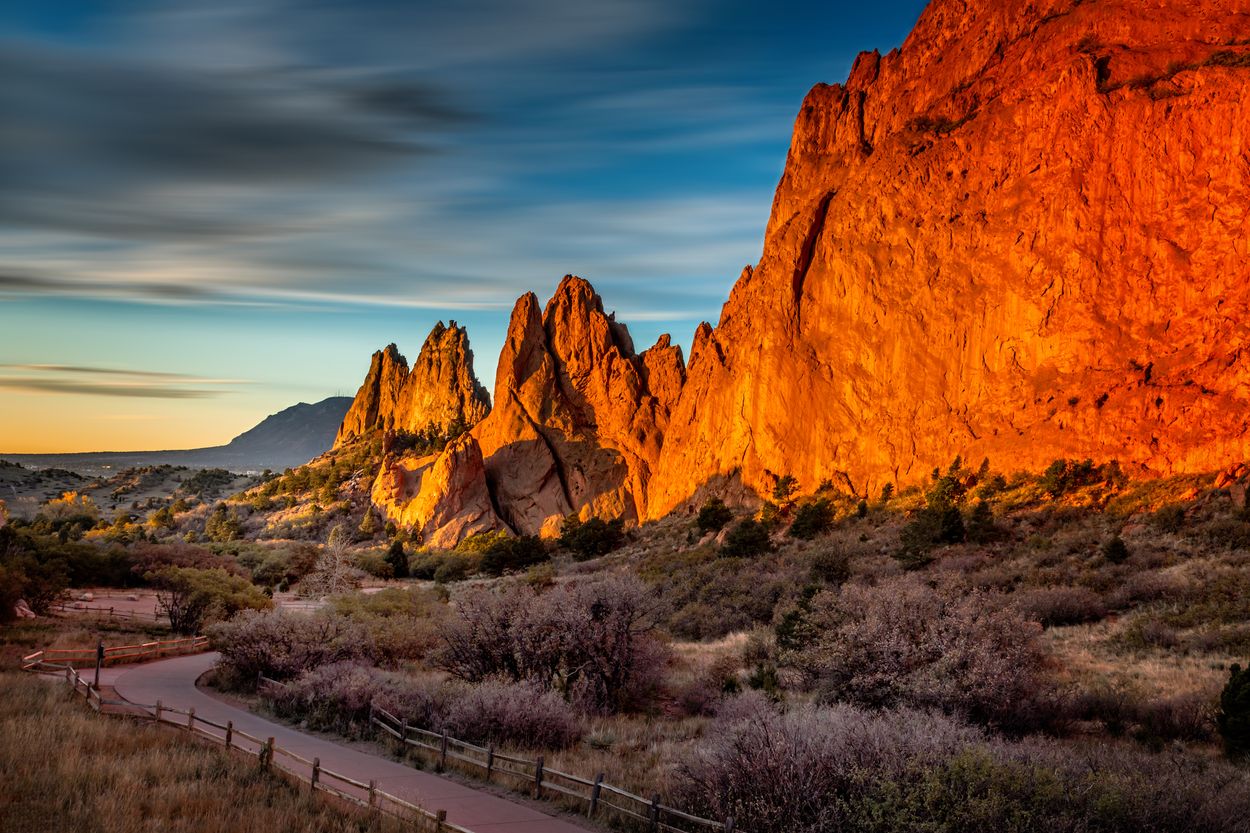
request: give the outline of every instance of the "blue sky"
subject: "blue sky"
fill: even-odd
[[[686,348],[699,320],[714,319],[743,265],[755,262],[797,107],[813,83],[842,81],[859,50],[899,46],[925,4],[920,0],[808,3],[719,0],[464,0],[448,3],[317,0],[246,0],[82,3],[10,0],[0,14],[0,400],[0,452],[177,447],[221,443],[287,404],[355,392],[372,351],[394,340],[411,360],[434,322],[451,317],[468,325],[479,375],[489,388],[512,302],[531,288],[544,301],[563,274],[589,278],[643,348],[665,331]]]

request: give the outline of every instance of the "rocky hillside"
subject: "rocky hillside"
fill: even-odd
[[[494,412],[439,457],[389,457],[374,485],[374,500],[393,519],[445,544],[477,530],[551,533],[565,514],[655,519],[711,494],[750,500],[790,474],[807,493],[828,482],[857,495],[918,481],[956,457],[992,460],[997,470],[1042,469],[1055,458],[1117,459],[1131,476],[1218,470],[1249,456],[1250,321],[1250,14],[1240,0],[1097,0],[934,0],[900,50],[861,54],[845,84],[815,86],[801,108],[758,265],[744,269],[716,325],[698,328],[688,364],[666,338],[640,355],[586,281],[567,277],[542,313],[533,293],[518,300],[498,367]],[[359,425],[387,424],[388,403],[403,397],[405,369],[391,352],[379,356],[353,411]]]
[[[432,428],[441,433],[456,433],[479,422],[490,410],[489,395],[473,373],[473,357],[466,330],[451,320],[449,327],[440,321],[428,335],[412,369],[393,343],[374,354],[369,371],[341,424],[335,442],[336,448],[370,434],[388,431],[420,432]]]
[[[814,87],[801,108],[758,265],[743,272],[715,328],[700,328],[649,493],[647,515],[657,517],[686,501],[698,484],[731,476],[760,491],[790,473],[808,490],[827,478],[864,492],[890,481],[914,481],[960,454],[976,461],[988,454],[999,468],[1040,468],[1056,457],[1118,458],[1139,475],[1211,470],[1247,457],[1250,329],[1250,10],[1242,0],[934,0],[899,51],[861,54],[846,84]]]

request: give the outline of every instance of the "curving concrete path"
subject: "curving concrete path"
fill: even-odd
[[[236,728],[260,738],[274,737],[277,746],[309,759],[320,758],[321,766],[362,782],[375,781],[379,789],[432,811],[447,810],[447,820],[477,833],[585,833],[590,829],[541,812],[533,808],[388,759],[295,730],[210,696],[195,687],[195,681],[217,661],[216,652],[162,660],[136,666],[102,669],[101,682],[132,703],[149,706],[157,702],[183,710],[194,708],[196,715],[221,724],[232,721]],[[275,761],[307,779],[309,769],[279,755]]]

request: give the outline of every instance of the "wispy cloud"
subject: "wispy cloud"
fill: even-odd
[[[211,378],[172,372],[78,365],[3,363],[0,368],[11,373],[0,376],[0,388],[27,392],[134,398],[171,399],[197,399],[214,397],[230,392],[233,387],[248,384],[247,380]]]

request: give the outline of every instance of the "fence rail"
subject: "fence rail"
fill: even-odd
[[[94,606],[78,603],[56,603],[49,608],[54,611],[64,613],[95,613],[102,614],[110,618],[122,619],[130,621],[142,621],[146,623],[168,623],[168,617],[152,612],[118,609],[114,607]]]
[[[183,639],[151,642],[132,645],[105,647],[102,663],[106,666],[202,652],[209,647],[208,637],[198,636]],[[97,657],[97,648],[52,648],[35,652],[22,658],[22,670],[45,669],[49,667],[66,668],[75,665],[94,664]]]
[[[261,767],[267,770],[275,769],[303,784],[305,777],[298,767],[277,763],[274,757],[279,756],[308,769],[307,781],[314,792],[320,790],[363,808],[414,823],[418,829],[435,833],[474,833],[469,829],[447,821],[446,810],[433,811],[378,789],[374,780],[366,783],[321,767],[319,758],[308,759],[276,745],[273,737],[262,739],[235,728],[231,721],[224,725],[196,716],[194,708],[183,710],[156,703],[148,705],[104,698],[71,665],[63,666],[64,679],[74,692],[83,696],[94,712],[101,713],[104,706],[125,707],[143,713],[154,723],[176,727],[257,759]],[[41,664],[37,662],[23,669],[33,670]],[[328,784],[327,779],[337,782],[341,787]]]
[[[605,782],[603,772],[592,780],[546,767],[542,755],[534,760],[497,752],[492,745],[483,747],[440,733],[417,727],[379,707],[371,707],[369,722],[398,742],[436,755],[441,766],[445,768],[449,758],[482,769],[488,781],[497,773],[519,780],[535,798],[542,798],[546,792],[556,793],[583,803],[588,818],[610,814],[640,822],[652,831],[667,831],[671,833],[700,833],[707,831],[735,832],[733,817],[720,821],[700,817],[663,804],[658,794],[649,799]],[[261,677],[261,683],[282,686],[280,682]]]

